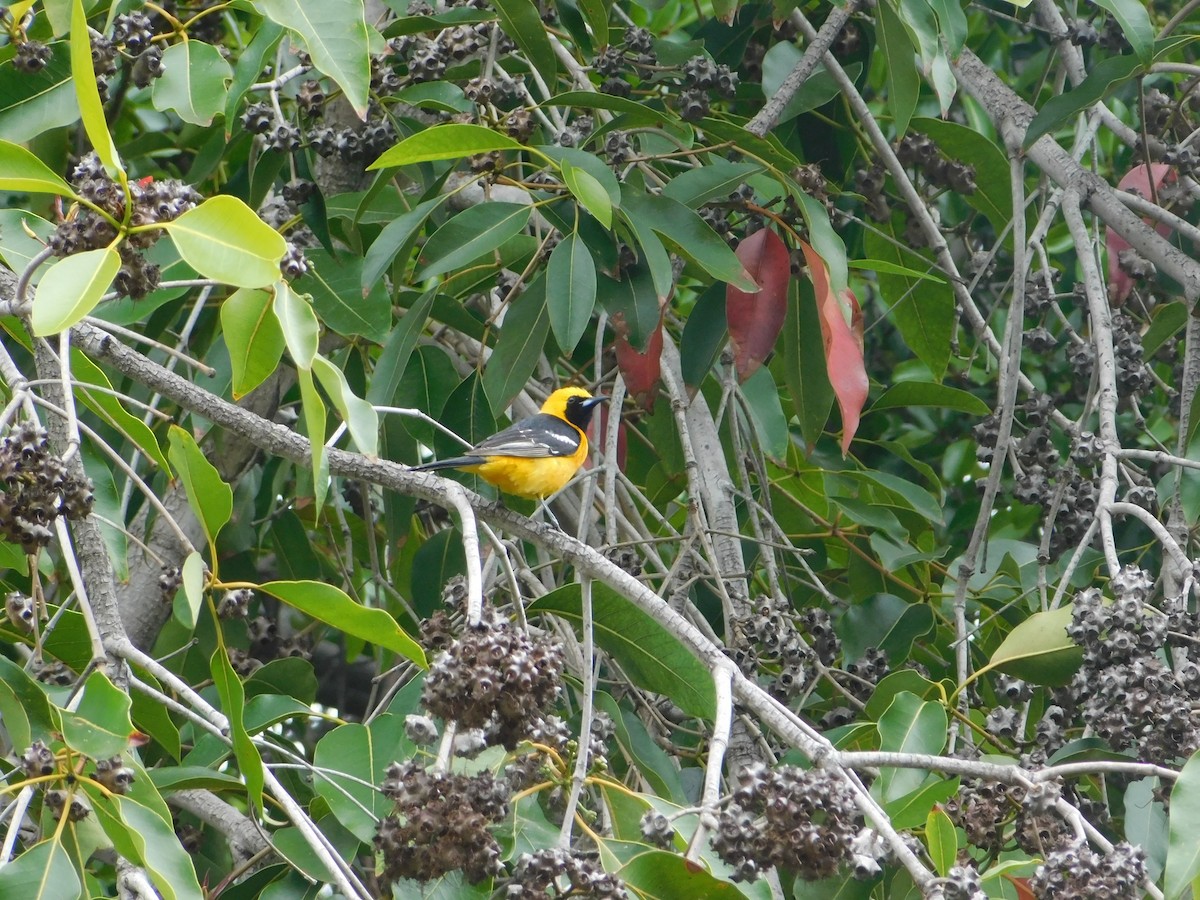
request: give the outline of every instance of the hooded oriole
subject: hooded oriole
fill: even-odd
[[[455,468],[474,473],[504,492],[525,498],[544,499],[558,492],[569,482],[588,456],[588,441],[585,433],[596,406],[608,398],[593,395],[579,387],[564,387],[553,392],[543,404],[539,413],[519,421],[480,442],[465,455],[415,466],[413,470],[422,471]]]

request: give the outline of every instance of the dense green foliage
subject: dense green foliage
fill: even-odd
[[[877,4],[479,0],[22,1],[0,17],[0,482],[0,738],[7,781],[0,823],[0,897],[302,897],[333,890],[346,897],[1186,897],[1200,873],[1200,752],[1197,578],[1200,263],[1196,262],[1200,3],[880,0]],[[610,396],[590,467],[545,512],[471,477],[410,472],[409,465],[462,452],[570,382]]]

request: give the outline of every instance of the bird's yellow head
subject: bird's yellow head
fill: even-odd
[[[582,430],[586,431],[596,406],[608,398],[603,396],[593,396],[586,390],[579,387],[571,386],[558,389],[549,396],[541,408],[541,412],[564,419]]]

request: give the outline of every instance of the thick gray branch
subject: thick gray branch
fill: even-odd
[[[208,791],[196,790],[184,790],[166,794],[166,798],[169,804],[190,813],[225,836],[237,864],[243,864],[271,846],[252,820],[239,810]]]
[[[1193,303],[1200,297],[1200,265],[1160,235],[1126,207],[1115,189],[1098,175],[1085,169],[1047,134],[1027,150],[1028,158],[1060,187],[1077,189],[1086,206],[1103,222],[1127,240],[1132,247],[1157,266],[1159,271],[1179,283],[1187,300]],[[953,67],[960,84],[978,100],[1006,139],[1023,143],[1028,126],[1035,114],[1033,108],[1014,92],[981,60],[969,50],[964,50]]]
[[[813,40],[809,44],[802,57],[781,84],[778,90],[746,126],[746,130],[755,135],[764,136],[776,126],[785,108],[812,74],[841,32],[850,17],[858,7],[858,0],[848,0],[843,8],[835,6]]]

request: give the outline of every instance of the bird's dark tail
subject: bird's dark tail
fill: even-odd
[[[485,462],[485,458],[478,456],[463,456],[433,461],[411,467],[413,471],[432,471],[453,468],[461,468],[480,465]]]

